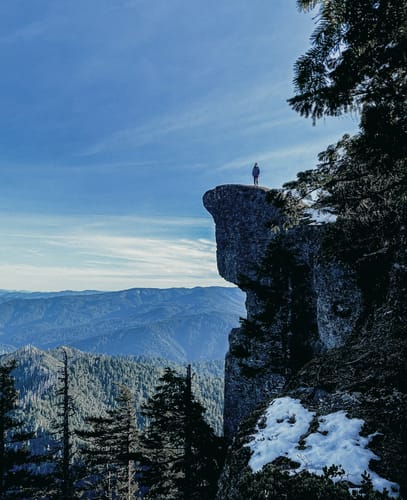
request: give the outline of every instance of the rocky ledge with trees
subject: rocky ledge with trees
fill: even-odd
[[[407,209],[407,115],[406,94],[407,0],[297,0],[301,10],[319,9],[310,49],[295,66],[295,96],[288,101],[295,111],[314,120],[353,111],[360,116],[360,131],[354,136],[345,135],[319,155],[318,167],[302,172],[282,190],[266,190],[258,187],[222,186],[205,194],[204,204],[216,218],[219,272],[247,292],[247,319],[231,335],[225,375],[225,433],[229,445],[226,462],[215,494],[224,446],[203,418],[203,407],[192,397],[190,372],[185,376],[168,369],[144,407],[147,426],[139,437],[130,392],[122,386],[113,405],[102,415],[89,416],[79,431],[72,424],[73,400],[70,391],[69,356],[64,356],[59,389],[59,419],[55,427],[56,447],[43,456],[31,457],[32,435],[25,431],[12,376],[13,362],[0,367],[0,492],[1,498],[136,498],[170,499],[267,500],[383,499],[407,495],[407,371],[406,304],[407,280],[406,233]],[[72,461],[72,440],[75,432],[83,442],[80,460]],[[314,216],[319,213],[330,216],[322,220]],[[45,467],[45,474],[34,474]]]
[[[204,204],[215,219],[219,273],[246,292],[247,320],[231,333],[225,371],[225,432],[230,446],[217,496],[219,500],[257,498],[286,500],[407,497],[407,361],[406,314],[407,270],[406,247],[407,195],[407,121],[406,90],[407,4],[405,0],[298,0],[300,10],[319,9],[309,51],[298,60],[295,69],[295,96],[288,101],[295,111],[314,120],[352,111],[360,117],[360,131],[354,136],[346,135],[319,155],[318,167],[302,172],[279,191],[246,186],[220,186],[204,195]]]

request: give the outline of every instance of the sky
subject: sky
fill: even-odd
[[[299,171],[315,167],[318,152],[358,126],[354,117],[327,118],[314,125],[291,110],[286,101],[293,93],[293,67],[296,59],[308,48],[316,14],[298,13],[295,0],[41,0],[2,0],[0,7],[0,279],[0,289],[39,290],[91,289],[116,290],[134,287],[163,287],[228,285],[217,273],[213,221],[202,205],[202,194],[220,184],[250,184],[252,163],[258,162],[261,169],[260,185],[278,189]]]

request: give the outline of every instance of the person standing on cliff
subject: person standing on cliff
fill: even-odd
[[[256,162],[253,167],[252,171],[252,175],[254,180],[254,185],[258,185],[258,180],[260,173],[260,169],[258,166],[257,162]]]

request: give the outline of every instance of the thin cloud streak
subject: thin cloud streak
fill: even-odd
[[[135,160],[126,162],[117,161],[109,163],[77,163],[63,164],[65,163],[51,164],[47,163],[41,164],[29,163],[21,164],[0,164],[0,170],[3,172],[12,172],[19,171],[24,172],[28,171],[33,172],[42,172],[46,173],[51,171],[54,172],[73,173],[71,172],[80,173],[85,170],[89,172],[95,171],[99,173],[104,172],[111,173],[109,172],[137,169],[142,169],[146,167],[158,166],[162,165],[162,162],[151,160]]]
[[[51,246],[57,246],[73,250],[83,255],[91,255],[109,258],[115,260],[120,259],[134,263],[144,262],[164,269],[179,262],[187,262],[189,266],[202,266],[202,261],[213,260],[215,249],[215,244],[207,240],[198,240],[177,239],[173,240],[163,239],[155,239],[128,237],[121,237],[106,235],[67,235],[56,239],[50,239],[45,242]]]
[[[75,228],[76,232],[85,231],[94,228],[103,228],[107,231],[117,228],[122,229],[127,233],[136,225],[140,225],[146,228],[154,226],[154,234],[158,234],[156,229],[163,229],[172,226],[176,228],[189,227],[196,227],[209,228],[213,225],[211,217],[203,217],[160,214],[153,214],[149,216],[144,216],[132,214],[124,215],[103,215],[81,214],[77,216],[70,216],[58,215],[58,216],[39,214],[12,214],[2,213],[0,216],[0,235],[15,235],[38,237],[43,237],[46,233],[46,229],[54,231],[58,234],[64,234],[71,228]],[[28,228],[26,231],[21,231],[21,227]],[[6,233],[3,228],[8,228]],[[38,228],[43,228],[41,233]]]
[[[315,159],[317,153],[326,149],[328,145],[337,141],[338,139],[338,135],[327,138],[321,139],[315,142],[307,142],[294,147],[290,146],[271,151],[255,152],[252,154],[237,158],[231,161],[217,167],[216,170],[220,171],[244,169],[247,169],[247,165],[251,163],[254,157],[259,163],[263,163],[279,159],[285,159],[298,157],[306,155],[315,155]]]
[[[262,104],[269,103],[272,99],[284,103],[286,90],[283,82],[271,84],[269,80],[251,85],[251,89],[245,87],[231,93],[206,96],[205,100],[189,104],[187,109],[170,112],[154,119],[148,123],[140,126],[130,127],[114,132],[108,137],[92,146],[80,155],[85,156],[90,156],[111,150],[126,148],[134,148],[154,142],[165,136],[186,131],[196,128],[212,126],[223,129],[228,129],[231,125],[240,127],[240,133],[245,133],[246,127],[251,134],[260,129],[292,123],[292,119],[286,120],[270,120],[270,113],[265,113]],[[222,110],[222,119],[220,120],[219,110]]]
[[[93,225],[86,221],[80,226],[75,227],[75,218],[65,218],[71,223],[59,229],[54,228],[59,217],[46,217],[41,223],[37,218],[37,226],[30,225],[30,220],[19,219],[21,227],[17,224],[13,230],[9,227],[0,232],[6,242],[3,251],[9,255],[0,267],[0,289],[54,290],[72,288],[95,288],[103,290],[120,289],[131,287],[157,287],[226,285],[224,281],[218,276],[215,259],[216,250],[214,241],[204,237],[190,238],[183,237],[179,222],[184,223],[187,230],[195,222],[193,218],[170,217],[166,223],[172,223],[181,234],[168,237],[152,237],[130,236],[124,230],[122,234],[114,234],[113,230],[115,218],[93,221]],[[128,227],[130,217],[123,217],[122,228]],[[133,217],[138,221],[143,220],[143,225],[148,225],[148,218]],[[159,224],[163,224],[162,219],[149,219]],[[5,222],[6,218],[0,218],[0,225]],[[197,221],[206,226],[208,221]],[[158,234],[155,227],[153,233]]]
[[[230,286],[230,284],[222,280],[214,272],[204,277],[193,275],[187,276],[168,273],[158,277],[155,273],[150,274],[136,269],[132,271],[113,268],[108,270],[102,266],[98,268],[81,267],[47,266],[40,267],[27,265],[0,265],[1,285],[3,289],[16,290],[39,291],[80,290],[90,289],[105,290],[118,290],[137,287],[151,287],[162,288],[204,286]]]

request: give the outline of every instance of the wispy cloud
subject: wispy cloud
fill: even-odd
[[[210,217],[182,216],[177,215],[153,214],[148,216],[131,214],[121,215],[100,215],[84,214],[76,215],[26,214],[15,214],[2,212],[0,216],[0,235],[10,234],[15,235],[20,234],[24,236],[42,237],[51,232],[62,237],[68,233],[85,233],[92,230],[98,230],[102,232],[128,234],[135,231],[147,235],[168,233],[168,228],[177,232],[184,228],[202,228],[207,229],[212,227],[212,221]]]
[[[180,275],[168,273],[159,277],[136,269],[128,270],[107,269],[103,266],[90,268],[86,266],[69,267],[57,266],[5,265],[0,265],[1,283],[3,289],[13,289],[36,291],[83,290],[87,289],[108,290],[118,290],[136,287],[153,287],[162,288],[204,286],[231,286],[227,283],[214,274],[199,277]]]
[[[37,220],[37,225],[30,225],[28,221],[22,218],[17,222],[14,218],[14,229],[4,226],[6,220],[0,219],[0,233],[7,242],[3,249],[3,263],[0,267],[0,288],[16,289],[45,290],[96,288],[106,290],[140,286],[145,287],[157,287],[221,285],[226,283],[218,276],[215,259],[216,250],[214,241],[205,237],[190,238],[181,236],[163,237],[131,236],[125,233],[125,225],[131,221],[151,225],[163,224],[162,219],[133,217],[98,219],[83,222],[75,229],[72,218],[65,218],[65,227],[54,228],[58,217]],[[194,224],[208,225],[208,221],[177,217],[168,219],[166,223],[174,226],[180,232]],[[120,223],[120,227],[113,228],[114,222]]]
[[[306,156],[316,158],[316,156],[319,152],[324,150],[328,145],[337,141],[339,137],[336,135],[331,137],[320,139],[316,141],[299,144],[295,146],[287,146],[269,151],[257,152],[257,151],[252,154],[236,158],[217,167],[218,171],[229,170],[236,170],[243,169],[247,170],[247,165],[255,159],[260,163],[267,163],[275,160],[296,159]]]
[[[117,131],[90,147],[81,154],[85,156],[94,155],[111,150],[134,148],[158,141],[166,136],[192,130],[211,127],[212,131],[227,130],[232,126],[239,129],[239,134],[250,133],[254,134],[262,129],[289,124],[298,118],[282,119],[276,110],[272,118],[269,112],[264,110],[264,104],[268,102],[268,108],[273,100],[281,106],[281,115],[286,111],[283,107],[285,98],[286,87],[281,83],[272,84],[266,79],[261,82],[257,82],[231,91],[224,90],[221,94],[217,91],[200,100],[188,104],[187,108],[169,111],[139,126],[125,128]]]
[[[67,237],[64,242],[61,238],[47,242],[50,246],[57,245],[67,251],[73,252],[76,264],[51,266],[42,264],[0,264],[1,287],[10,289],[55,290],[71,288],[75,289],[94,288],[106,290],[140,286],[145,287],[155,286],[160,287],[221,285],[222,281],[217,274],[215,259],[215,248],[211,241],[175,240],[151,240],[139,238],[118,238],[104,235],[84,238]]]
[[[136,160],[126,161],[99,162],[91,163],[87,162],[69,163],[16,163],[0,163],[0,172],[23,172],[27,171],[36,172],[63,172],[64,174],[96,171],[109,173],[117,171],[126,171],[141,169],[148,167],[158,166],[163,163],[153,160]]]

